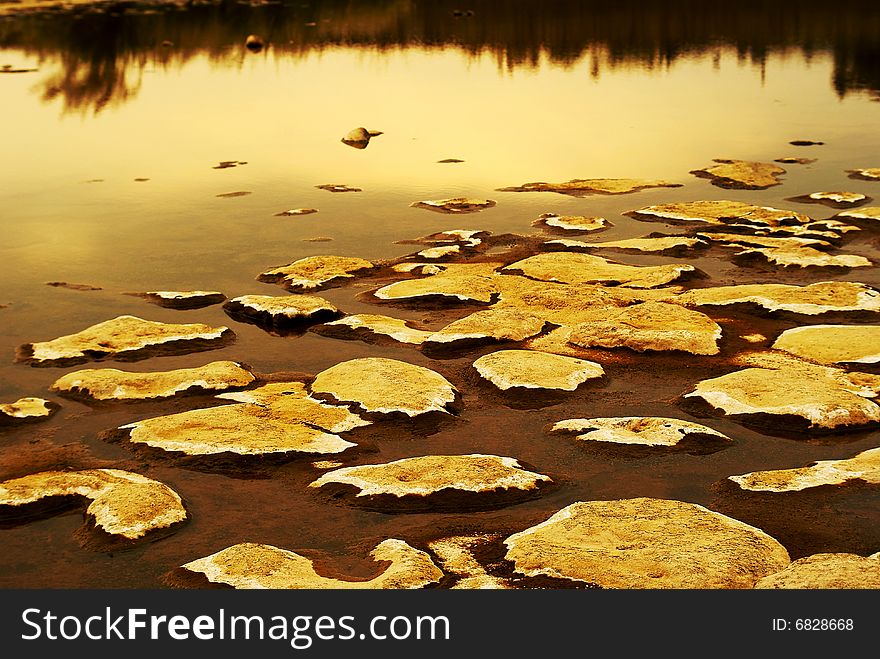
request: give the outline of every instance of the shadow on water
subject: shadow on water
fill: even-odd
[[[225,65],[240,65],[247,53],[245,36],[259,34],[266,43],[261,56],[300,57],[337,46],[381,50],[413,47],[431,49],[453,47],[474,56],[492,53],[501,68],[536,67],[544,57],[559,66],[568,66],[589,54],[594,77],[619,66],[665,67],[682,57],[734,49],[739,59],[761,67],[770,54],[797,49],[806,57],[830,53],[834,60],[833,87],[839,96],[864,91],[880,99],[880,6],[863,0],[819,1],[774,4],[749,0],[721,5],[690,0],[675,0],[661,4],[642,0],[602,1],[568,1],[472,0],[464,10],[457,0],[394,0],[358,2],[335,0],[281,3],[223,1],[177,4],[134,2],[109,2],[65,8],[5,9],[0,17],[0,48],[15,48],[57,68],[37,86],[45,102],[61,98],[67,111],[98,111],[136,96],[144,69],[179,67],[197,55]]]

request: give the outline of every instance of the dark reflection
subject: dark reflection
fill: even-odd
[[[0,20],[0,47],[17,47],[47,63],[60,62],[60,71],[40,83],[45,100],[61,97],[68,110],[95,110],[124,101],[138,92],[143,68],[178,66],[198,54],[233,64],[247,56],[294,56],[330,47],[345,46],[382,50],[404,46],[455,47],[472,54],[492,52],[502,68],[535,67],[543,56],[558,65],[569,66],[586,54],[594,53],[592,75],[600,76],[604,67],[635,65],[651,69],[667,65],[684,55],[734,48],[740,58],[762,64],[770,52],[797,48],[807,56],[831,52],[835,63],[832,83],[839,96],[862,90],[880,98],[880,5],[862,0],[775,2],[748,0],[723,4],[694,0],[669,0],[660,4],[649,0],[534,0],[470,0],[464,8],[458,0],[330,0],[253,3],[227,1],[190,3],[184,6],[122,2],[63,10],[19,11]]]

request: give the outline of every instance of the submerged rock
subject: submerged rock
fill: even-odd
[[[135,294],[160,307],[184,310],[201,308],[220,303],[226,300],[226,296],[222,292],[194,290],[196,291],[151,291]]]
[[[0,482],[0,512],[26,512],[28,506],[53,497],[84,497],[91,501],[85,513],[93,518],[96,527],[107,534],[127,540],[136,540],[155,530],[168,528],[187,519],[187,513],[178,494],[162,483],[131,472],[115,469],[92,469],[80,471],[49,471]]]
[[[234,337],[234,333],[227,327],[213,327],[202,324],[170,324],[145,320],[131,315],[125,315],[99,323],[77,333],[60,337],[50,341],[25,344],[17,350],[17,360],[27,362],[34,366],[62,366],[109,358],[124,359],[136,359],[160,352],[196,351],[214,348]]]
[[[52,416],[61,407],[55,403],[38,397],[23,397],[11,403],[0,404],[0,426],[11,425],[45,420]]]
[[[790,561],[787,551],[781,544],[761,530],[696,504],[661,499],[638,498],[627,500],[576,502],[559,511],[545,522],[508,537],[506,559],[512,562],[517,572],[529,576],[546,576],[593,584],[603,588],[632,589],[657,588],[679,589],[750,588],[761,578],[784,568]]]
[[[866,450],[849,459],[817,461],[805,467],[754,472],[736,476],[730,476],[729,480],[737,484],[741,489],[756,492],[794,492],[822,486],[844,486],[851,482],[874,484],[880,484],[880,448]]]
[[[502,271],[517,273],[536,280],[574,284],[603,283],[638,288],[654,288],[674,281],[686,274],[696,272],[694,266],[687,264],[673,264],[657,266],[633,266],[616,263],[596,256],[576,253],[556,252],[535,255],[506,266]]]
[[[769,163],[749,161],[720,159],[714,159],[717,165],[703,169],[690,171],[690,173],[701,178],[708,178],[717,187],[740,189],[763,189],[780,184],[779,175],[786,173],[785,169]]]
[[[866,398],[874,398],[880,390],[880,377],[863,374],[848,374],[842,370],[814,365],[792,358],[781,358],[772,354],[747,358],[755,367],[737,371],[698,383],[693,391],[685,395],[684,399],[700,399],[711,409],[747,423],[789,431],[832,432],[874,425],[880,422],[880,407]]]
[[[279,284],[292,291],[315,290],[346,279],[352,278],[374,268],[374,264],[364,259],[353,257],[331,256],[310,256],[282,266],[261,273],[258,277],[259,281]]]
[[[380,573],[369,580],[356,579],[348,580],[321,576],[316,570],[312,558],[266,544],[244,543],[234,545],[209,556],[185,564],[181,567],[188,571],[204,574],[210,582],[226,584],[238,589],[308,589],[312,590],[331,589],[417,589],[439,582],[444,575],[426,553],[415,549],[402,540],[392,538],[382,542],[370,553],[371,558],[378,563],[385,564]]]
[[[455,198],[436,200],[430,200],[413,202],[410,206],[444,213],[459,214],[476,212],[496,206],[496,201],[487,199],[474,199],[460,197]]]
[[[880,311],[880,293],[864,284],[853,282],[819,282],[805,286],[779,284],[749,284],[709,288],[693,289],[671,300],[676,303],[691,306],[721,306],[748,303],[757,305],[769,311],[785,311],[806,315],[816,315],[828,312],[839,312],[860,311],[875,312]]]
[[[702,441],[709,440],[716,444],[720,440],[730,442],[730,438],[719,432],[706,426],[673,418],[657,417],[610,417],[608,418],[570,419],[557,422],[551,428],[551,432],[576,432],[578,440],[653,447],[673,447],[682,442],[693,440]]]
[[[613,226],[609,221],[601,217],[573,216],[562,216],[552,213],[544,213],[532,224],[536,225],[540,225],[572,232],[593,232],[600,231]]]
[[[862,169],[856,169],[846,170],[847,173],[850,174],[850,178],[872,181],[880,181],[880,168],[864,168]]]
[[[541,333],[545,325],[545,320],[537,316],[512,308],[495,308],[477,312],[453,322],[436,332],[432,333],[423,342],[424,348],[435,348],[463,343],[475,343],[497,341],[521,341]]]
[[[115,369],[85,369],[66,374],[51,385],[50,390],[69,396],[81,397],[97,401],[115,401],[146,400],[170,397],[184,393],[199,392],[217,392],[250,385],[255,379],[253,374],[234,361],[216,361],[201,367],[158,372],[127,372]]]
[[[756,583],[755,588],[765,589],[880,589],[880,552],[867,557],[846,553],[821,553],[798,559],[781,571],[763,578]]]
[[[624,347],[641,352],[648,350],[658,351],[677,350],[699,355],[713,355],[719,352],[717,344],[722,334],[721,327],[705,314],[685,309],[679,306],[662,302],[646,302],[626,307],[597,311],[595,320],[579,324],[573,327],[567,342],[578,346],[611,348]]]
[[[334,338],[370,340],[375,337],[386,337],[396,342],[414,345],[421,345],[434,332],[412,328],[403,320],[381,315],[363,314],[349,316],[311,328],[313,332]]]
[[[579,197],[594,194],[624,194],[636,192],[648,188],[656,188],[660,187],[669,188],[681,187],[681,184],[658,180],[622,179],[598,178],[600,179],[575,179],[561,183],[534,182],[512,187],[501,188],[497,191],[516,192],[554,192]]]
[[[351,192],[361,192],[364,191],[360,188],[353,187],[345,184],[322,184],[315,186],[316,188],[336,193]]]
[[[316,488],[329,486],[333,489],[352,488],[356,491],[355,500],[366,498],[362,505],[371,505],[380,508],[393,508],[403,505],[434,507],[442,507],[442,497],[457,499],[464,506],[491,506],[502,500],[531,495],[552,482],[549,476],[526,470],[514,458],[491,455],[472,454],[468,455],[431,455],[403,459],[384,464],[364,465],[341,468],[324,474],[309,486]]]
[[[604,377],[604,369],[597,363],[572,357],[529,350],[502,350],[487,354],[475,361],[473,365],[480,375],[498,388],[505,391],[514,388],[573,391],[581,384],[589,380]]]
[[[880,325],[814,325],[788,329],[781,334],[773,344],[771,348],[788,352],[802,358],[823,364],[840,364],[853,363],[872,364],[880,362]]]
[[[228,300],[224,305],[224,309],[231,317],[262,326],[275,327],[284,327],[316,322],[340,316],[341,312],[327,300],[316,296],[308,295],[269,296],[263,295],[245,295]]]
[[[328,395],[343,403],[355,403],[367,412],[386,414],[399,413],[412,417],[430,412],[449,412],[448,406],[455,401],[458,393],[454,386],[438,373],[423,367],[396,360],[384,358],[362,358],[343,362],[323,371],[316,376],[311,388],[313,393]]]

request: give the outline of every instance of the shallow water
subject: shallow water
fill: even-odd
[[[0,16],[0,64],[34,71],[0,74],[3,151],[0,173],[0,328],[0,401],[35,395],[59,401],[64,407],[50,422],[0,433],[0,479],[64,465],[128,467],[169,484],[184,496],[193,520],[166,539],[110,555],[81,550],[72,532],[82,524],[79,511],[0,531],[0,587],[157,587],[172,568],[242,540],[363,557],[381,538],[400,537],[423,549],[429,539],[473,530],[504,535],[536,523],[572,501],[647,496],[682,499],[721,509],[715,484],[729,475],[848,456],[877,445],[878,434],[865,432],[805,441],[765,435],[720,418],[707,423],[737,440],[733,447],[710,455],[659,454],[637,459],[589,449],[543,431],[550,422],[569,417],[650,414],[684,417],[675,400],[720,365],[693,357],[598,353],[610,376],[603,387],[587,387],[561,404],[536,410],[512,410],[473,380],[468,367],[487,348],[435,361],[414,350],[306,335],[279,337],[230,319],[219,306],[187,311],[160,309],[124,291],[218,289],[230,297],[252,293],[281,294],[281,288],[255,281],[260,272],[311,254],[334,254],[388,260],[421,249],[395,242],[455,227],[528,234],[540,213],[605,216],[615,225],[597,239],[612,240],[679,228],[632,220],[621,213],[651,204],[702,199],[728,199],[797,210],[820,220],[837,211],[785,199],[820,190],[847,190],[880,197],[880,183],[849,179],[845,169],[880,166],[880,11],[855,1],[829,9],[807,2],[788,13],[750,6],[717,11],[684,1],[667,15],[638,2],[586,10],[581,3],[535,3],[516,11],[506,2],[475,3],[475,16],[455,18],[449,3],[369,3],[365,8],[327,2],[290,5],[198,5],[187,9],[21,12]],[[464,514],[380,514],[328,502],[305,489],[318,472],[301,459],[254,478],[178,467],[173,459],[140,455],[97,438],[98,432],[167,410],[195,407],[200,399],[94,408],[48,395],[47,386],[71,368],[31,368],[12,361],[16,346],[67,334],[123,313],[169,322],[201,322],[233,326],[238,341],[220,350],[102,367],[160,371],[224,358],[245,362],[260,372],[294,371],[314,374],[344,359],[386,355],[435,368],[463,390],[464,413],[430,436],[369,438],[374,452],[352,457],[351,463],[381,462],[421,454],[482,452],[513,456],[562,482],[548,495],[499,510]],[[829,550],[865,553],[879,549],[877,494],[869,490],[820,500],[839,535],[831,538],[827,518],[791,519],[784,506],[748,520],[781,540],[793,557]],[[770,162],[785,156],[817,158],[811,165],[784,165],[783,184],[764,190],[724,190],[688,173],[721,157]],[[846,280],[880,285],[876,269],[795,273],[737,267],[717,251],[687,260],[710,275],[712,284]],[[498,192],[499,187],[593,177],[661,178],[684,186],[613,196]],[[378,309],[355,298],[358,286],[320,292],[347,313],[379,312],[441,325],[469,310]],[[410,202],[456,196],[494,199],[495,208],[458,217],[412,208]],[[361,151],[339,140],[357,125],[384,132]],[[860,234],[841,251],[877,258],[876,238]],[[797,323],[740,316],[770,337]],[[669,263],[675,258],[608,254],[627,263]],[[269,46],[255,54],[243,47],[248,33],[263,34]],[[47,287],[48,280],[90,284],[99,292]],[[314,187],[328,182],[357,186],[362,192],[332,193]],[[307,216],[275,217],[275,213],[300,206],[319,209]],[[792,147],[795,139],[822,140],[822,146]],[[52,448],[76,445],[76,461]],[[248,163],[215,170],[225,160]]]

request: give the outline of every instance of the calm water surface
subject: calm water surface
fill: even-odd
[[[732,199],[798,210],[822,219],[836,212],[822,206],[793,204],[784,198],[821,190],[846,190],[880,196],[880,184],[848,179],[844,169],[880,166],[880,12],[862,3],[843,3],[833,11],[811,2],[787,13],[748,4],[725,12],[682,1],[666,14],[645,3],[476,3],[474,17],[455,18],[449,3],[328,3],[252,6],[231,3],[176,9],[118,6],[100,11],[8,12],[0,18],[0,64],[34,71],[0,74],[0,124],[3,128],[0,197],[0,329],[0,399],[42,394],[68,368],[35,369],[11,362],[17,345],[60,336],[123,313],[170,322],[232,324],[239,340],[223,350],[122,365],[133,370],[162,370],[230,357],[262,371],[317,372],[345,358],[382,354],[430,366],[460,380],[477,353],[438,363],[412,351],[318,337],[276,337],[230,320],[218,306],[192,311],[165,311],[123,291],[213,289],[232,297],[249,293],[280,294],[281,289],[254,280],[262,270],[316,253],[389,259],[414,250],[395,242],[454,227],[529,234],[541,212],[605,216],[615,225],[601,240],[647,235],[665,227],[632,221],[621,213],[655,203],[709,199]],[[78,512],[0,531],[0,586],[157,587],[162,574],[181,563],[244,540],[364,556],[379,539],[399,536],[421,546],[444,529],[508,532],[524,528],[577,499],[662,496],[710,504],[715,482],[730,474],[846,456],[877,445],[877,436],[866,432],[833,441],[803,442],[767,437],[720,419],[712,425],[738,439],[735,447],[710,456],[672,455],[633,461],[593,454],[542,433],[543,426],[566,415],[681,414],[672,402],[699,378],[679,373],[666,379],[645,365],[620,368],[604,395],[574,400],[566,408],[516,412],[466,392],[462,422],[428,437],[388,442],[360,462],[376,462],[432,452],[491,452],[515,456],[561,478],[566,485],[545,498],[493,512],[468,515],[381,515],[329,504],[303,492],[316,473],[306,462],[293,462],[269,478],[253,479],[179,468],[170,460],[145,460],[95,438],[98,432],[181,404],[90,408],[67,400],[51,422],[0,434],[0,476],[6,478],[53,465],[53,447],[80,445],[82,463],[123,465],[169,483],[185,497],[194,520],[168,539],[112,556],[82,550],[72,534],[82,521]],[[786,165],[784,184],[764,191],[722,190],[687,173],[721,157],[765,161],[791,155],[818,159],[811,165]],[[684,184],[682,188],[586,198],[495,191],[521,183],[598,177],[659,178]],[[743,269],[715,257],[691,261],[721,282],[844,279],[879,284],[876,270],[795,275]],[[460,218],[410,207],[413,201],[456,196],[495,199],[495,208]],[[869,492],[850,526],[857,539],[836,541],[832,548],[855,551],[876,538],[877,508]],[[825,548],[815,519],[796,532],[779,530],[793,556]],[[339,139],[357,125],[384,132],[361,151],[347,147]],[[371,310],[346,288],[323,293],[350,314]],[[876,244],[862,237],[844,250],[876,258]],[[262,33],[269,45],[257,54],[243,48],[248,33]],[[102,287],[100,291],[83,292],[45,286],[58,280]],[[314,207],[320,212],[303,217],[274,217],[280,210]],[[315,185],[345,183],[364,191],[333,194]],[[824,146],[791,147],[794,139],[822,140]],[[235,168],[213,169],[223,159],[248,162]],[[420,320],[423,314],[410,308],[391,314]],[[631,262],[671,262],[671,258],[619,258]],[[237,190],[252,194],[231,198],[217,196]],[[678,358],[657,358],[671,369]]]

